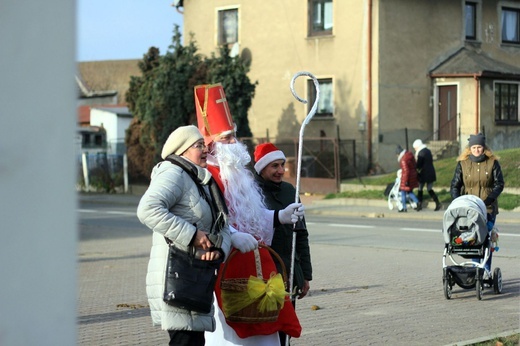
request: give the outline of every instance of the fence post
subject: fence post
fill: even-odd
[[[129,188],[128,183],[128,165],[127,156],[126,152],[123,156],[123,170],[124,188],[124,193],[128,193]]]
[[[85,185],[85,191],[88,192],[89,192],[89,185],[90,187],[89,180],[88,161],[88,154],[87,152],[83,152],[82,155],[82,164],[83,174]]]

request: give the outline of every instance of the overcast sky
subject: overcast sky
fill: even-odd
[[[171,43],[174,24],[178,24],[182,31],[182,15],[177,12],[175,8],[171,6],[172,1],[164,0],[77,0],[77,61],[86,61],[132,59],[140,59],[147,52],[149,47],[154,46],[159,48],[161,55],[165,53]]]

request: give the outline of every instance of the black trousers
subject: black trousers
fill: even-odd
[[[282,346],[290,346],[288,345],[286,345],[287,334],[281,331],[278,332],[281,345]],[[295,304],[296,306],[296,301],[297,300],[293,299],[291,301],[294,308],[296,310]],[[289,344],[290,344],[290,340],[289,340]],[[288,338],[290,339],[290,337]]]
[[[174,330],[168,330],[168,331],[170,337],[169,346],[204,346],[205,344],[204,331],[196,331]]]

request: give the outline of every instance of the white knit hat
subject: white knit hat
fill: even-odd
[[[420,140],[422,139],[416,139],[413,143],[413,148],[418,148],[423,146],[424,145],[422,141]]]
[[[283,152],[277,148],[274,144],[270,143],[264,143],[256,146],[254,154],[255,163],[254,167],[255,171],[259,174],[264,168],[272,162],[276,160],[287,160]]]
[[[189,147],[198,141],[203,139],[202,135],[196,126],[190,125],[184,126],[178,128],[170,134],[164,145],[160,156],[164,159],[171,154],[180,155],[186,151]]]

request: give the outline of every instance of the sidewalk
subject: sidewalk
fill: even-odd
[[[409,210],[405,213],[399,213],[396,209],[390,210],[386,200],[363,199],[344,198],[330,199],[323,199],[323,196],[306,196],[302,195],[301,199],[305,206],[305,210],[307,214],[316,215],[328,215],[332,216],[336,215],[379,218],[390,218],[428,220],[437,220],[442,221],[444,213],[447,205],[443,205],[443,209],[434,212],[434,203],[425,202],[422,210],[418,212],[414,210]],[[509,211],[501,209],[497,218],[498,223],[515,223],[520,224],[520,211]]]

